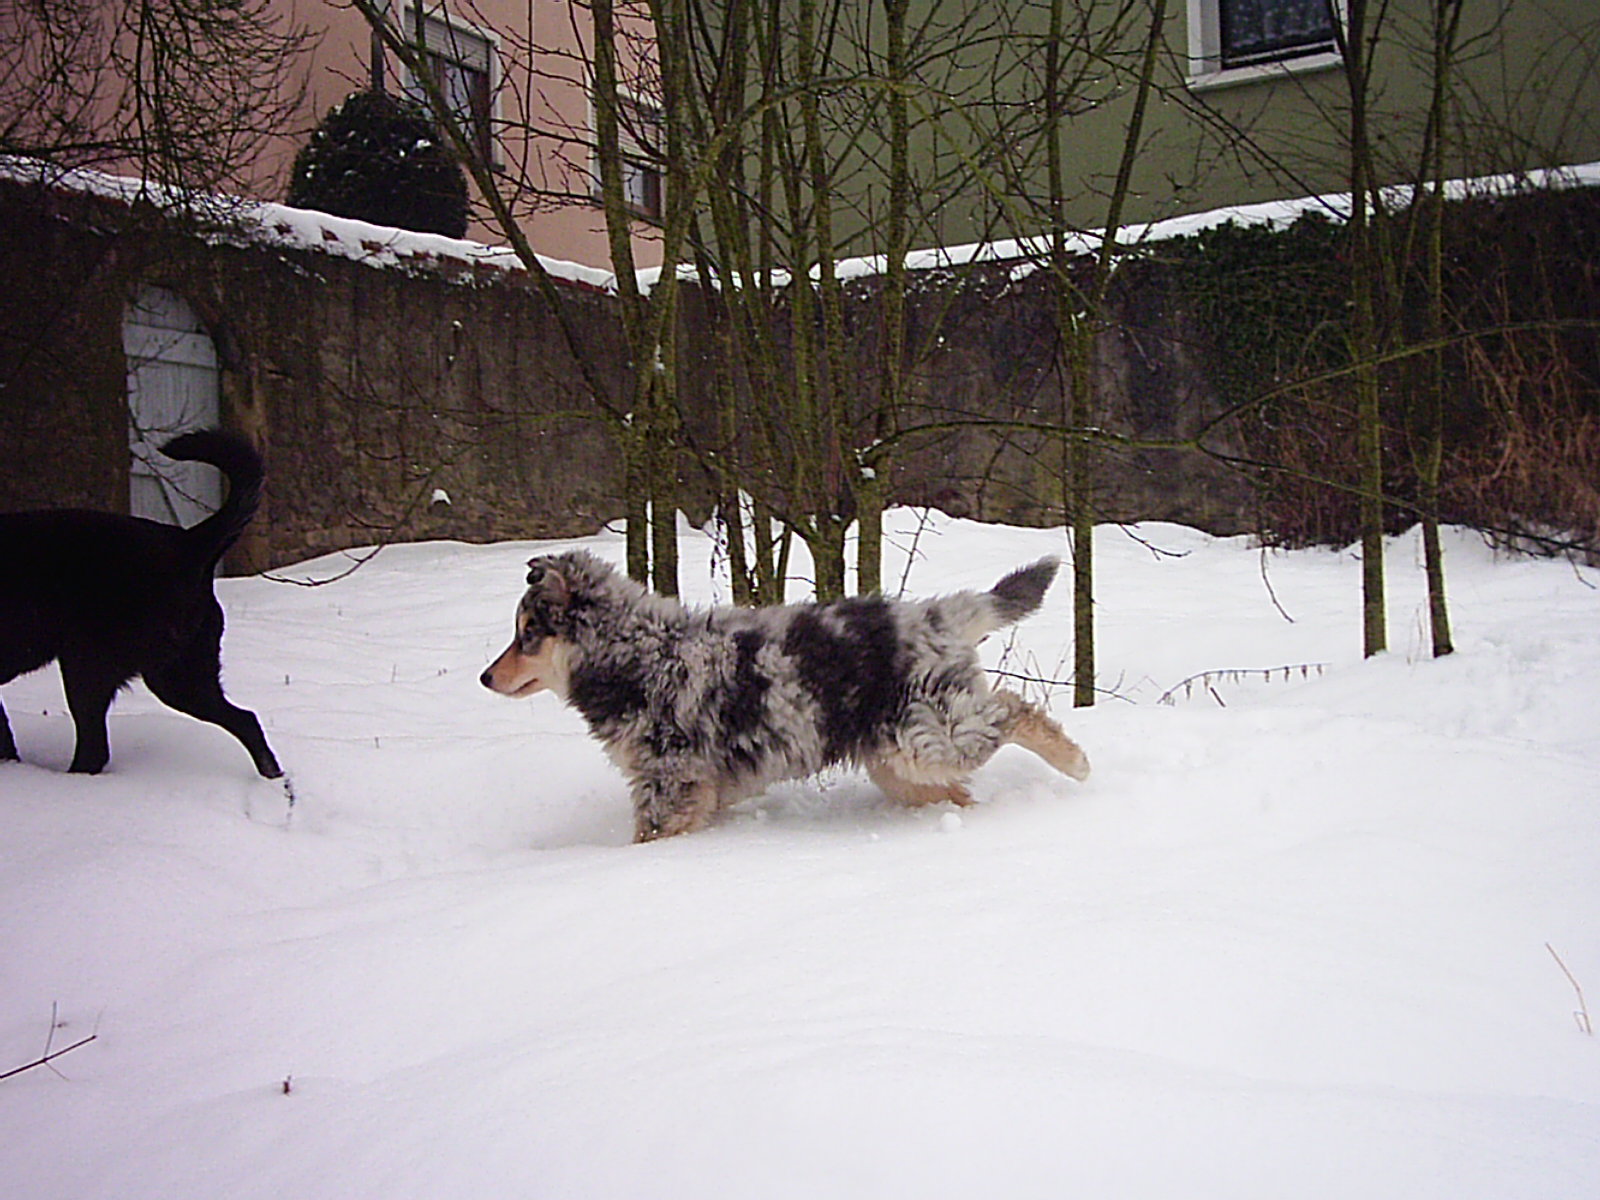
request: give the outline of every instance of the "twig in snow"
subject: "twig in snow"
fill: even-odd
[[[41,1066],[48,1066],[56,1059],[96,1039],[99,1034],[93,1033],[72,1044],[58,1050],[52,1050],[55,1029],[59,1026],[57,1005],[52,1004],[52,1015],[44,1049],[40,1057],[30,1062],[0,1073],[0,1081]],[[66,1078],[51,1065],[50,1070],[62,1078]]]
[[[1591,590],[1596,590],[1596,585],[1587,578],[1582,570],[1580,561],[1573,555],[1569,554],[1566,557],[1578,582]]]
[[[1122,523],[1119,527],[1120,532],[1146,549],[1158,560],[1162,558],[1180,558],[1187,557],[1192,551],[1179,551],[1169,550],[1156,545],[1153,541],[1143,536],[1132,526]]]
[[[921,507],[919,511],[918,526],[912,535],[910,545],[906,549],[906,559],[896,595],[903,597],[906,593],[909,583],[910,574],[914,565],[921,556],[920,543],[923,533],[931,527],[931,515],[929,507]]]
[[[1581,1032],[1593,1037],[1593,1029],[1583,992],[1576,978],[1550,943],[1546,941],[1545,946],[1572,986],[1578,998],[1579,1008],[1572,1014]]]
[[[1177,692],[1182,688],[1185,698],[1191,697],[1196,686],[1201,687],[1221,705],[1225,705],[1212,683],[1219,681],[1239,683],[1260,675],[1262,682],[1271,682],[1276,676],[1287,682],[1296,671],[1305,680],[1314,672],[1320,676],[1328,664],[1320,663],[1304,663],[1262,668],[1228,668],[1203,671],[1178,682],[1160,696],[1155,703],[1173,705]]]
[[[351,565],[345,569],[325,578],[308,580],[302,580],[265,571],[260,573],[260,577],[272,582],[285,583],[304,588],[314,588],[337,582],[352,575],[390,544],[386,542],[375,546],[363,553],[353,553],[346,550],[346,555],[352,560]]]
[[[1047,689],[1058,688],[1070,688],[1074,686],[1072,679],[1053,678],[1040,675],[995,668],[986,668],[987,673],[998,678],[1015,680],[1025,684],[1035,684]],[[1119,677],[1117,684],[1111,687],[1095,686],[1096,695],[1134,703],[1122,692],[1122,685],[1126,677]]]
[[[1269,575],[1267,561],[1267,548],[1264,544],[1260,549],[1259,568],[1262,580],[1273,606],[1288,623],[1295,623],[1294,618],[1287,612],[1279,601]]]

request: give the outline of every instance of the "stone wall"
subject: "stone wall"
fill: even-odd
[[[124,306],[143,283],[170,288],[187,299],[211,332],[222,361],[222,421],[254,437],[269,463],[261,513],[229,566],[250,571],[345,547],[402,540],[548,538],[587,534],[622,512],[619,454],[579,379],[553,314],[526,279],[508,272],[380,269],[315,250],[216,243],[124,204],[0,183],[0,324],[0,510],[66,505],[127,509],[126,372],[120,341]],[[912,313],[917,335],[932,347],[917,368],[904,425],[971,419],[1049,425],[1064,414],[1045,281],[996,267],[959,278],[921,274]],[[1111,406],[1104,427],[1134,437],[1190,434],[1215,406],[1192,348],[1196,338],[1162,268],[1147,263],[1127,273],[1100,354]],[[892,498],[988,520],[1037,525],[1063,519],[1061,441],[1045,432],[1011,428],[918,436],[906,441],[893,473]],[[1098,485],[1098,508],[1105,519],[1164,519],[1231,533],[1246,527],[1250,497],[1243,483],[1192,454],[1143,450],[1111,455]],[[571,286],[563,301],[595,358],[621,377],[625,353],[609,299]],[[683,352],[686,420],[709,425],[705,355]],[[694,463],[684,463],[683,503],[696,516],[708,512],[710,488]],[[873,362],[867,283],[854,362]],[[692,337],[699,307],[690,295],[682,308]]]
[[[324,551],[391,540],[543,538],[589,533],[618,511],[616,457],[603,425],[595,421],[550,311],[527,283],[498,270],[462,279],[441,271],[381,269],[311,250],[212,244],[135,209],[86,197],[0,185],[0,275],[12,283],[0,293],[0,510],[69,505],[126,511],[128,488],[126,369],[120,338],[125,304],[142,283],[182,294],[207,325],[221,357],[222,423],[252,435],[268,462],[261,513],[230,565],[255,570]],[[618,337],[605,296],[573,288],[567,302],[588,337],[604,347]],[[620,347],[600,360],[621,364]]]
[[[1068,427],[1068,394],[1059,369],[1051,292],[1043,272],[1017,276],[1014,264],[998,264],[958,275],[931,276],[917,284],[912,307],[912,343],[933,346],[913,374],[913,396],[902,426],[938,425],[972,419],[1014,423],[1016,428],[910,437],[895,473],[893,491],[900,499],[990,521],[1027,525],[1058,524],[1066,518],[1063,440],[1027,425]],[[1126,266],[1108,302],[1107,319],[1097,345],[1098,392],[1104,403],[1096,424],[1107,433],[1135,440],[1162,441],[1191,437],[1219,406],[1206,377],[1201,337],[1175,290],[1169,267],[1153,261]],[[1237,533],[1249,527],[1250,489],[1240,477],[1189,451],[1110,447],[1103,450],[1093,492],[1097,519],[1109,521],[1152,519],[1185,523],[1219,533]]]

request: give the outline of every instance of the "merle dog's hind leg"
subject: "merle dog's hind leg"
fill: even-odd
[[[1008,711],[1001,725],[1004,740],[1021,746],[1031,751],[1057,770],[1079,781],[1085,780],[1091,771],[1087,755],[1062,729],[1056,722],[1040,709],[1009,690],[1001,690],[994,693],[996,699],[1004,702]]]
[[[916,781],[899,772],[886,759],[875,759],[866,764],[868,775],[876,786],[895,802],[911,806],[920,806],[949,803],[965,807],[974,802],[964,776],[955,776],[939,781]]]
[[[259,774],[268,780],[281,778],[283,771],[267,742],[256,715],[229,702],[221,687],[218,648],[220,641],[220,624],[218,620],[214,635],[209,627],[190,643],[180,658],[143,674],[145,683],[157,698],[176,710],[222,728],[234,736],[248,751]]]

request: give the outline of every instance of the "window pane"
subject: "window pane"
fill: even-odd
[[[618,131],[624,201],[635,213],[658,219],[662,212],[662,178],[658,161],[661,134],[660,113],[651,105],[639,98],[619,97]],[[599,164],[595,163],[593,184],[595,196],[600,195]]]
[[[480,153],[488,155],[490,140],[490,95],[487,74],[447,60],[433,57],[431,62],[452,113],[470,131]]]
[[[661,213],[661,182],[659,173],[648,167],[629,161],[623,163],[623,184],[625,200],[630,207],[638,212],[651,217],[659,217]]]
[[[1220,0],[1219,10],[1223,66],[1238,66],[1280,60],[1331,48],[1333,44],[1333,19],[1330,0]]]
[[[486,38],[427,13],[421,21],[421,41],[428,54],[428,62],[434,72],[452,112],[468,129],[485,161],[493,161],[492,145],[490,76],[492,48]],[[417,99],[423,99],[422,89],[413,82],[407,90]],[[417,9],[412,7],[408,15],[412,30],[416,31]]]
[[[451,59],[473,69],[488,72],[490,63],[491,49],[486,39],[456,24],[428,15],[423,19],[423,39],[425,47],[430,53]]]

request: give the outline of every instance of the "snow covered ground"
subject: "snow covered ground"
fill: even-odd
[[[492,1198],[1218,1197],[1591,1200],[1600,1193],[1600,1041],[1579,1029],[1580,984],[1600,1008],[1600,577],[1558,561],[1500,560],[1465,533],[1448,543],[1459,654],[1427,658],[1415,538],[1391,546],[1391,654],[1360,661],[1357,562],[1350,552],[1272,554],[1170,525],[1099,532],[1101,705],[1077,712],[1059,687],[1052,708],[1090,753],[1096,774],[1080,787],[1012,747],[977,776],[975,809],[901,811],[852,773],[777,789],[707,832],[635,848],[623,781],[553,697],[507,702],[479,687],[477,673],[506,640],[531,544],[393,546],[347,578],[313,590],[260,578],[223,581],[229,690],[257,711],[299,791],[294,818],[230,737],[167,711],[136,687],[112,711],[113,765],[102,778],[66,777],[72,737],[53,669],[4,689],[25,763],[0,766],[0,1072],[93,1034],[94,1042],[0,1082],[0,1191],[11,1200],[458,1200]],[[1064,547],[1061,533],[938,520],[918,538],[908,591],[986,587],[1011,567]],[[990,663],[1061,678],[1070,664],[1068,587],[1058,581],[1043,613],[985,648]],[[686,531],[683,580],[693,598],[713,599],[710,541]],[[902,510],[888,576],[898,582],[920,514]],[[326,578],[347,562],[338,555],[285,573]],[[620,561],[619,537],[585,543]]]

